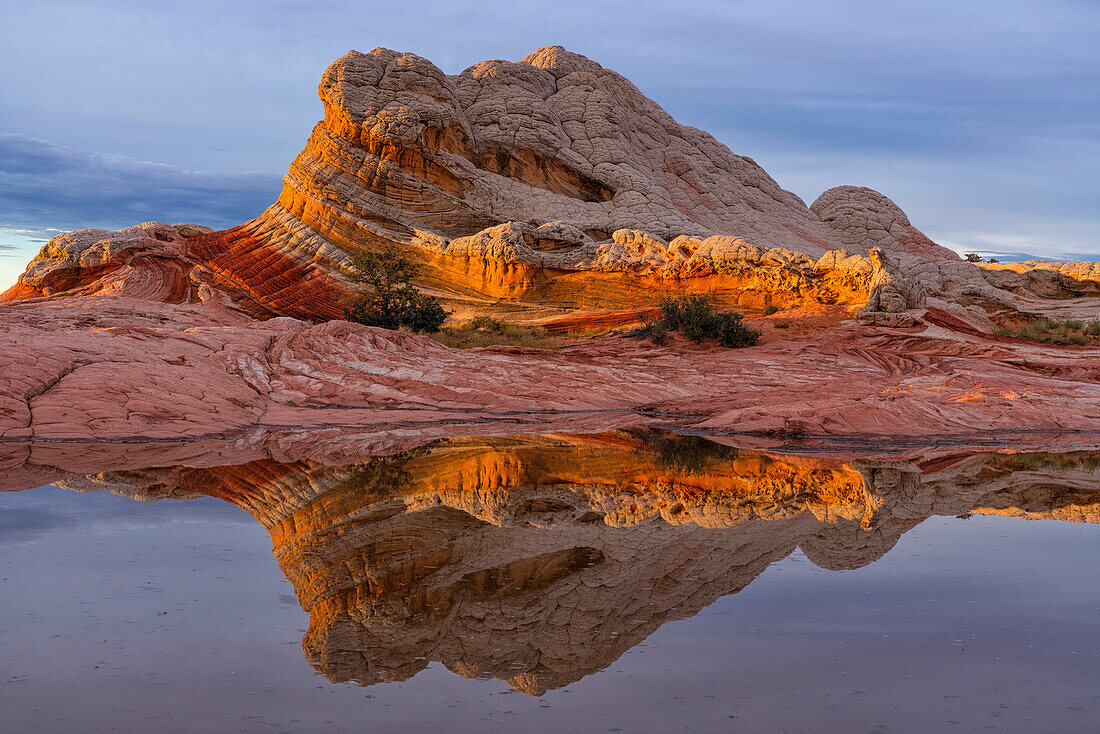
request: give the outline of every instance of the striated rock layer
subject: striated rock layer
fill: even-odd
[[[1084,443],[1100,428],[1100,347],[1063,348],[983,334],[932,308],[923,331],[876,328],[850,323],[801,337],[783,338],[787,331],[773,329],[769,342],[750,349],[730,350],[669,346],[622,338],[577,343],[557,351],[508,348],[452,350],[425,337],[335,321],[315,326],[285,317],[258,322],[226,310],[227,323],[212,322],[204,305],[172,305],[108,296],[86,296],[78,309],[61,299],[0,307],[0,440],[95,440],[178,439],[235,434],[257,427],[354,427],[471,425],[487,421],[526,423],[650,415],[709,430],[792,435],[917,437],[986,435],[992,432],[1073,432]]]
[[[435,660],[462,675],[497,678],[533,695],[570,683],[609,665],[667,621],[691,616],[716,599],[746,587],[770,564],[800,548],[812,562],[826,569],[860,568],[887,554],[902,534],[932,515],[993,514],[1094,523],[1100,521],[1100,466],[1096,452],[1053,454],[973,454],[939,448],[914,459],[883,457],[850,460],[745,452],[705,440],[637,428],[600,434],[446,439],[386,457],[354,455],[354,463],[339,466],[308,458],[309,442],[279,442],[271,448],[300,458],[287,463],[260,457],[242,465],[235,454],[194,451],[184,466],[148,467],[116,445],[113,470],[110,456],[81,458],[102,467],[97,473],[65,479],[61,485],[82,491],[109,490],[143,500],[214,495],[246,509],[270,532],[275,556],[311,619],[302,647],[315,669],[335,681],[375,682],[407,679]]]
[[[863,321],[899,326],[912,325],[927,302],[986,328],[988,311],[1044,312],[1044,299],[1078,297],[1078,269],[1068,268],[1039,296],[973,266],[919,232],[892,200],[870,189],[843,185],[826,191],[810,206],[778,185],[753,159],[735,154],[707,133],[678,123],[621,75],[559,47],[546,47],[518,61],[484,61],[456,75],[445,74],[423,57],[384,49],[344,55],[325,71],[318,89],[325,113],[288,171],[278,200],[254,220],[217,233],[187,225],[148,224],[114,233],[90,230],[52,239],[4,299],[22,299],[53,294],[122,293],[174,303],[213,300],[212,289],[250,316],[280,315],[318,319],[338,318],[351,287],[346,277],[349,252],[395,244],[422,264],[422,284],[460,314],[505,309],[514,319],[537,319],[574,309],[620,309],[653,304],[660,297],[690,291],[711,293],[723,302],[748,307],[836,304],[862,309]],[[1100,299],[1073,306],[1100,314]]]

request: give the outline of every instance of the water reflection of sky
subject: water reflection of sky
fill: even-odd
[[[884,558],[854,571],[825,571],[797,552],[772,566],[741,592],[721,599],[693,617],[668,623],[605,670],[537,698],[513,692],[500,680],[465,680],[435,663],[411,680],[362,688],[319,678],[304,660],[300,641],[308,620],[272,557],[269,533],[241,510],[215,499],[143,503],[105,493],[78,493],[50,488],[0,495],[0,705],[9,731],[360,731],[393,728],[462,731],[930,731],[1095,731],[1100,711],[1100,578],[1090,569],[1100,547],[1096,526],[994,517],[930,518],[905,534]]]

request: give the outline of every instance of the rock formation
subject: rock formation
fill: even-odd
[[[971,435],[983,431],[1087,431],[1100,429],[1100,348],[1062,348],[991,335],[997,314],[1100,315],[1094,266],[979,268],[930,241],[889,198],[869,189],[845,186],[827,190],[810,207],[780,187],[753,160],[733,153],[706,133],[677,123],[621,76],[577,54],[550,46],[517,62],[489,61],[452,77],[418,56],[383,50],[345,55],[325,72],[319,90],[325,113],[289,170],[279,200],[250,222],[218,233],[197,225],[146,223],[115,232],[85,229],[51,239],[0,305],[0,440],[178,439],[234,434],[259,427],[477,423],[512,416],[537,423],[552,415],[580,422],[593,411],[617,412],[620,419],[653,409],[711,429],[790,434]],[[509,319],[581,325],[624,323],[661,297],[695,290],[744,307],[787,307],[753,323],[766,328],[763,346],[737,353],[651,346],[623,340],[581,343],[553,352],[494,349],[457,353],[417,336],[382,332],[338,321],[350,290],[349,252],[394,244],[421,264],[421,285],[459,314],[506,313]]]
[[[61,485],[82,491],[108,490],[144,500],[214,495],[248,510],[270,532],[275,556],[311,619],[302,647],[316,670],[335,681],[404,680],[436,660],[462,675],[500,678],[518,690],[537,695],[605,668],[665,622],[693,615],[716,599],[744,588],[771,564],[799,548],[823,569],[851,569],[869,564],[890,550],[903,533],[930,516],[986,513],[1100,523],[1100,468],[1096,453],[1040,454],[971,454],[948,449],[923,453],[919,461],[885,456],[855,460],[744,452],[700,438],[680,437],[644,428],[599,434],[446,439],[388,456],[354,456],[355,463],[337,467],[305,458],[283,463],[262,457],[241,465],[233,452],[193,450],[186,465],[144,468],[116,444],[114,460],[130,468],[64,479]],[[281,442],[271,446],[290,455],[307,448]],[[99,467],[111,466],[111,458],[100,456]]]
[[[806,338],[778,339],[752,349],[732,350],[656,346],[630,338],[583,342],[556,351],[503,348],[451,350],[425,337],[336,321],[314,326],[287,317],[256,321],[227,310],[228,323],[209,323],[205,305],[174,305],[105,296],[85,296],[77,309],[63,299],[9,304],[0,309],[0,440],[164,440],[234,435],[255,427],[355,427],[475,425],[487,421],[539,424],[602,420],[670,420],[707,429],[794,435],[955,436],[956,440],[990,431],[1100,431],[1100,347],[1063,348],[983,335],[940,311],[929,309],[925,331],[891,333],[851,323]],[[1075,440],[1092,441],[1089,432]]]
[[[864,321],[896,326],[915,322],[925,301],[914,297],[899,311],[896,300],[870,294],[872,274],[887,270],[895,282],[912,281],[957,317],[988,327],[984,306],[1041,312],[1042,303],[990,285],[980,270],[924,236],[889,198],[869,189],[842,185],[825,192],[810,207],[780,186],[752,159],[734,153],[703,131],[679,124],[625,78],[578,54],[547,46],[516,62],[486,60],[452,77],[417,55],[378,48],[368,54],[350,52],[326,69],[318,89],[325,113],[286,175],[280,199],[254,220],[216,233],[191,225],[146,224],[113,233],[91,230],[59,236],[47,245],[5,299],[57,294],[117,293],[175,303],[220,300],[251,315],[323,319],[339,317],[351,287],[346,277],[350,252],[396,243],[422,264],[422,284],[461,314],[490,310],[508,301],[512,318],[541,318],[573,309],[615,309],[651,304],[661,297],[686,291],[708,292],[728,303],[749,307],[819,303],[864,307]],[[1069,289],[1077,269],[1066,268]],[[867,260],[876,247],[884,256]]]

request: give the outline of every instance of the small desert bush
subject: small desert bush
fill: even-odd
[[[657,344],[666,344],[672,331],[678,332],[695,343],[714,341],[720,346],[732,348],[755,345],[762,332],[744,325],[741,313],[716,310],[710,295],[694,294],[675,298],[666,298],[659,302],[659,314],[644,321],[644,325],[629,335],[641,338],[648,338]]]
[[[1077,319],[1069,319],[1062,321],[1054,321],[1047,319],[1039,319],[1024,324],[999,329],[997,333],[1002,336],[1007,336],[1060,345],[1084,345],[1094,338],[1100,338],[1100,320],[1094,320],[1087,322]]]
[[[666,430],[650,428],[634,428],[623,431],[640,442],[639,451],[653,457],[655,465],[663,469],[676,471],[688,474],[703,474],[708,466],[717,462],[732,462],[739,457],[738,449],[701,437],[677,434]]]
[[[412,482],[413,476],[408,470],[408,465],[417,458],[428,454],[440,441],[432,441],[419,447],[390,456],[374,456],[349,468],[351,471],[344,483],[344,488],[372,503],[384,500],[401,493],[405,486]]]
[[[774,323],[774,327],[780,329],[786,329],[790,327],[790,323],[786,321],[777,321]]]
[[[629,334],[640,338],[648,338],[655,344],[660,345],[664,345],[668,343],[669,339],[669,327],[662,315],[655,317],[648,317],[643,319],[643,326],[639,329]]]
[[[764,316],[769,316],[776,313],[781,309],[776,305],[772,304],[767,306],[764,310]]]
[[[480,330],[489,331],[495,333],[502,333],[510,326],[516,325],[485,315],[479,315],[461,324],[459,328],[466,330]]]

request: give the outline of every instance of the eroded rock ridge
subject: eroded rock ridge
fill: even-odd
[[[621,75],[559,47],[546,47],[518,61],[485,61],[450,76],[420,56],[383,49],[345,55],[326,69],[318,89],[325,113],[287,172],[279,199],[254,220],[218,233],[195,226],[151,223],[112,233],[90,230],[62,235],[49,242],[5,299],[62,294],[114,293],[173,302],[217,303],[259,317],[338,318],[352,287],[346,278],[350,252],[395,243],[422,264],[422,284],[460,314],[507,308],[514,319],[538,319],[576,309],[619,309],[647,305],[666,295],[695,290],[744,307],[817,303],[862,307],[861,320],[888,326],[912,325],[928,301],[981,328],[988,325],[987,309],[1044,310],[1031,285],[978,269],[921,233],[888,197],[869,189],[844,185],[825,192],[810,206],[778,185],[753,159],[734,153],[705,132],[677,122]],[[1083,268],[1044,270],[1044,298],[1073,296]]]

